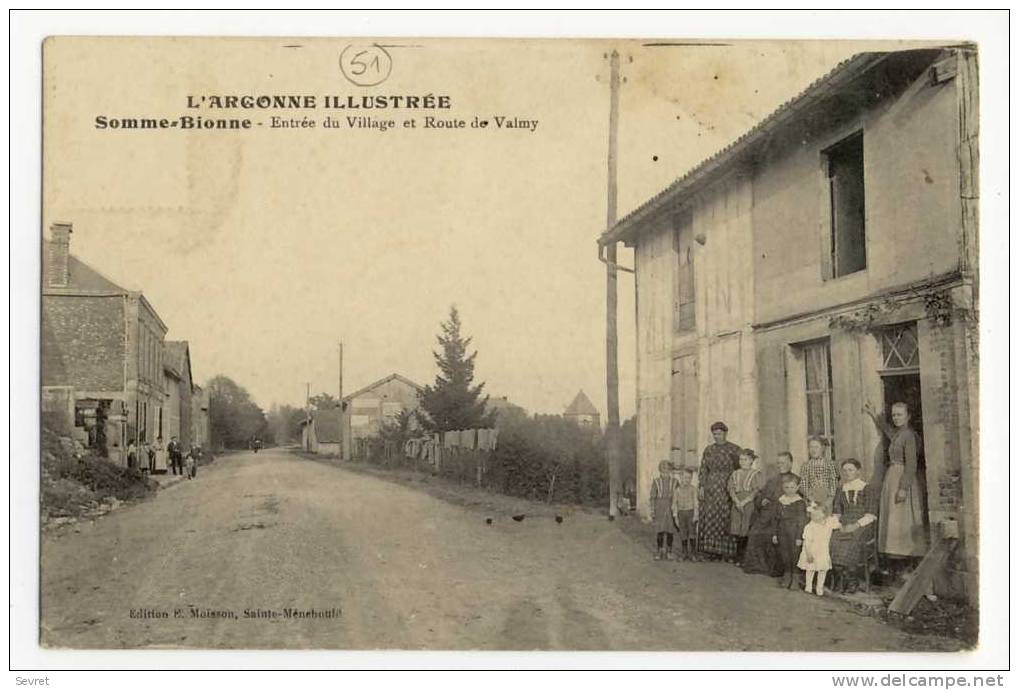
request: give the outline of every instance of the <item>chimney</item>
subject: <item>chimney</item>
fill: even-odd
[[[51,235],[48,249],[49,257],[48,285],[52,287],[67,287],[69,280],[69,252],[70,236],[72,232],[72,223],[52,223],[51,228]]]

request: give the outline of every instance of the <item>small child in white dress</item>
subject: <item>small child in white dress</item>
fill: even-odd
[[[813,589],[818,596],[823,596],[825,579],[832,566],[829,545],[832,533],[841,526],[838,519],[830,515],[827,506],[822,503],[811,503],[807,510],[811,521],[804,527],[802,549],[797,566],[806,571],[805,592],[810,594]],[[817,578],[816,590],[812,585],[816,574]]]

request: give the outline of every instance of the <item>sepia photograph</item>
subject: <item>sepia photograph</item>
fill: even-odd
[[[316,36],[47,35],[41,43],[41,204],[35,242],[38,261],[38,646],[43,650],[323,650],[880,653],[959,655],[984,645],[981,616],[1008,594],[982,589],[982,558],[1008,536],[981,520],[981,44],[964,30],[935,39],[788,39],[676,37],[528,38],[345,35],[333,26]]]

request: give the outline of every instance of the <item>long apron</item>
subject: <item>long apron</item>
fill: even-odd
[[[879,551],[888,555],[920,557],[926,554],[927,542],[923,520],[922,495],[918,477],[914,477],[913,486],[908,489],[906,500],[897,504],[894,499],[905,468],[901,463],[892,463],[885,474],[882,487],[878,537]]]

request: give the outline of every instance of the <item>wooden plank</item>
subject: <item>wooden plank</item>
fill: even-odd
[[[936,540],[910,578],[900,589],[893,600],[889,608],[891,612],[907,615],[912,611],[923,594],[927,592],[936,574],[943,569],[948,558],[958,545],[958,539],[935,537]]]

